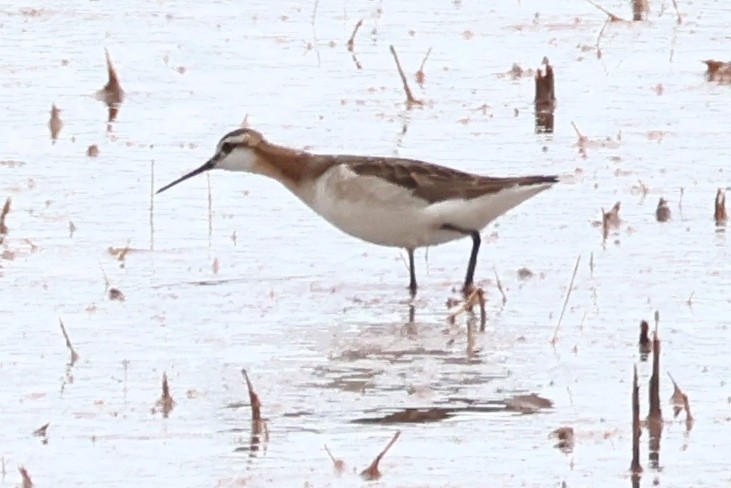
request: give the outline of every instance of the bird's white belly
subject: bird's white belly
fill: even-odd
[[[343,232],[366,241],[380,245],[414,249],[418,247],[443,243],[461,237],[461,234],[441,229],[441,223],[435,221],[428,212],[428,202],[413,196],[409,190],[373,176],[359,176],[345,167],[338,166],[325,173],[312,188],[310,199],[303,199],[320,215]]]
[[[379,202],[359,202],[335,200],[326,203],[317,209],[325,219],[341,230],[353,236],[378,245],[391,246],[413,249],[427,245],[435,245],[459,237],[459,234],[452,236],[453,232],[444,232],[435,227],[426,217],[424,209],[417,206],[409,206],[398,208],[391,207]]]
[[[308,188],[299,190],[300,198],[325,219],[344,232],[374,244],[412,249],[425,246],[433,246],[464,237],[473,231],[480,231],[499,216],[538,193],[550,187],[551,183],[510,187],[479,197],[466,200],[459,198],[431,203],[414,195],[412,191],[375,176],[358,175],[344,165],[338,165],[327,171]],[[455,229],[449,231],[445,226]]]

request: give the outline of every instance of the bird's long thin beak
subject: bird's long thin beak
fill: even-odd
[[[192,177],[214,168],[216,159],[212,158],[200,167],[183,176],[179,178],[167,185],[159,189],[155,194],[158,194],[188,179]]]

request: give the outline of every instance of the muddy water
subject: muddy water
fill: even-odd
[[[639,320],[660,312],[663,369],[671,372],[690,397],[696,422],[689,433],[681,420],[665,425],[658,468],[651,468],[643,435],[644,486],[721,486],[731,479],[727,456],[731,362],[725,348],[731,308],[728,235],[713,226],[712,203],[716,188],[728,185],[728,87],[704,82],[702,58],[725,58],[731,10],[716,1],[679,2],[684,23],[677,26],[670,2],[653,2],[648,22],[609,24],[596,44],[606,16],[587,3],[570,2],[547,9],[542,1],[436,2],[431,6],[397,2],[262,2],[124,2],[116,12],[97,2],[4,4],[0,24],[4,40],[0,101],[5,120],[0,145],[0,197],[13,197],[0,267],[0,380],[2,384],[0,452],[5,470],[0,486],[18,485],[17,465],[26,465],[37,486],[359,486],[357,475],[398,429],[403,434],[382,462],[380,486],[615,486],[629,482],[631,370],[639,363],[644,413],[649,365],[640,361],[635,346]],[[405,253],[352,240],[319,220],[276,183],[257,177],[216,173],[190,181],[152,200],[151,191],[203,162],[223,133],[239,125],[244,117],[272,141],[324,152],[399,154],[489,174],[562,173],[572,178],[508,214],[486,232],[477,272],[488,295],[488,324],[469,351],[465,315],[448,324],[446,302],[462,278],[469,251],[468,241],[446,244],[416,256],[421,289],[410,320]],[[512,63],[534,69],[545,55],[556,68],[558,105],[553,134],[536,134],[532,110],[533,80],[508,76]],[[128,96],[115,123],[107,128],[105,107],[92,96],[105,82],[103,47],[109,48]],[[408,111],[388,47],[395,44],[407,74],[413,75],[430,47],[423,88],[411,86],[425,106]],[[264,405],[269,437],[250,445],[248,396],[239,369],[247,368]],[[453,408],[450,418],[426,424],[358,423],[410,407]],[[553,401],[554,407],[529,416],[505,410],[510,397],[531,391]],[[600,230],[591,223],[619,200],[623,223],[603,244]],[[573,453],[561,453],[547,435],[559,426],[573,426],[577,437]],[[176,406],[166,420],[154,407],[166,371]],[[582,257],[555,348],[550,344],[576,260]],[[65,124],[56,143],[51,143],[46,125],[51,103],[57,103]],[[80,358],[72,368],[57,322],[62,318]],[[653,219],[658,197],[669,199],[673,220],[662,225]],[[322,445],[346,462],[346,473],[336,475]],[[355,23],[363,18],[352,58],[345,45]],[[602,2],[617,15],[631,17],[626,1]],[[124,294],[125,301],[108,301],[105,279]],[[572,121],[589,141],[581,155]],[[47,444],[31,432],[49,421]],[[107,249],[130,247],[122,262]],[[494,280],[497,273],[508,297],[504,305]],[[90,144],[100,147],[97,159],[85,156]],[[673,390],[663,374],[663,402]],[[522,267],[534,273],[528,280],[518,277]]]

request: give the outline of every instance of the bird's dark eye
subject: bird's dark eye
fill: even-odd
[[[221,145],[221,152],[227,154],[231,152],[233,148],[234,147],[232,143],[226,142]]]

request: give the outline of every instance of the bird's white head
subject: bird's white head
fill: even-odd
[[[232,171],[240,171],[254,173],[258,172],[256,168],[259,159],[256,148],[264,139],[260,133],[251,129],[246,128],[234,130],[223,136],[218,143],[214,155],[200,167],[183,176],[155,192],[160,193],[192,177],[212,169],[222,169]]]

